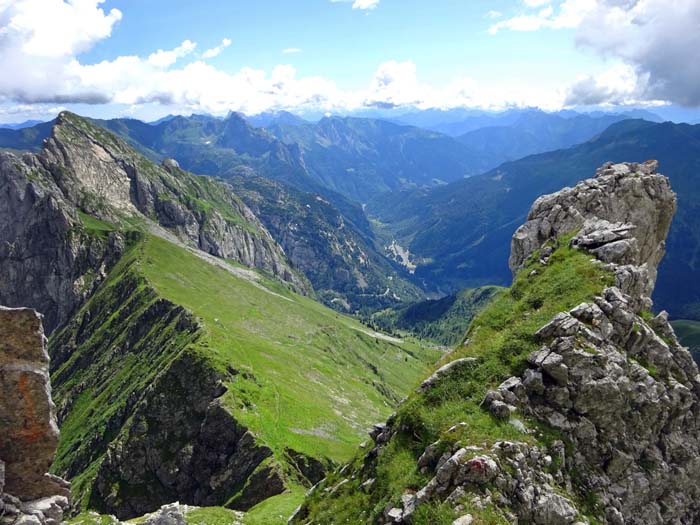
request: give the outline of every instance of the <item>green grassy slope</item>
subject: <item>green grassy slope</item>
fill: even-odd
[[[290,449],[322,461],[346,462],[373,423],[383,420],[409,389],[415,385],[438,354],[413,342],[390,339],[308,298],[291,293],[283,284],[221,261],[219,265],[210,264],[188,250],[146,233],[128,233],[131,246],[100,289],[80,310],[69,325],[51,336],[50,345],[54,366],[53,378],[62,432],[54,471],[72,478],[77,499],[84,507],[104,507],[92,486],[104,460],[108,444],[132,433],[133,413],[162,387],[166,372],[181,361],[193,367],[189,388],[206,387],[212,377],[222,378],[228,389],[221,400],[237,422],[254,432],[259,445],[272,449],[272,461],[286,473],[291,491],[260,504],[250,515],[271,524],[298,504],[304,491],[298,487],[289,458]],[[83,217],[87,229],[100,236],[110,229],[110,224]],[[184,444],[175,442],[172,450],[157,450],[165,462]],[[114,489],[123,497],[138,488],[120,484]]]
[[[510,289],[502,291],[474,320],[466,336],[470,341],[468,345],[459,347],[443,361],[449,361],[462,357],[473,357],[479,360],[468,369],[448,375],[425,394],[414,393],[399,408],[393,428],[399,429],[374,462],[360,451],[348,468],[330,475],[322,485],[307,498],[299,523],[331,524],[336,523],[371,524],[381,516],[387,504],[397,502],[407,489],[418,490],[429,481],[430,475],[421,474],[417,469],[416,460],[429,444],[440,439],[446,450],[458,440],[464,445],[473,444],[487,448],[497,441],[507,440],[547,442],[555,437],[551,431],[524,418],[525,425],[537,432],[525,434],[508,422],[500,422],[479,407],[486,392],[512,375],[522,373],[528,355],[540,346],[533,334],[556,314],[590,299],[612,283],[613,276],[591,262],[589,255],[569,248],[567,242],[562,242],[546,267],[538,266],[536,253],[529,265],[520,272]],[[444,506],[427,505],[413,516],[413,525],[450,525],[456,517]],[[483,509],[465,509],[473,515],[477,524],[501,524],[508,523],[495,505]],[[363,481],[362,473],[372,472],[375,481],[370,490],[361,490],[359,486]],[[324,489],[335,485],[344,478],[350,480],[329,494]],[[447,430],[461,422],[468,423],[452,433]],[[539,275],[527,277],[536,265]]]
[[[143,274],[161,296],[192,311],[204,327],[211,354],[222,366],[229,364],[249,375],[231,382],[227,401],[243,424],[249,427],[272,449],[281,453],[286,446],[313,456],[323,455],[335,460],[347,458],[369,425],[382,418],[426,369],[426,363],[437,356],[412,343],[388,341],[368,334],[368,328],[309,299],[295,295],[270,281],[261,287],[233,276],[225,270],[202,262],[199,258],[160,239],[149,237],[140,248]]]

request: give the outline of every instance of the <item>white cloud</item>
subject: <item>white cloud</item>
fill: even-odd
[[[559,109],[562,105],[564,96],[563,91],[555,87],[549,90],[536,86],[529,87],[518,83],[500,82],[496,85],[482,85],[470,77],[457,78],[445,86],[440,87],[420,82],[417,77],[415,64],[409,61],[405,62],[389,61],[379,66],[370,84],[369,89],[359,95],[363,97],[355,104],[360,106],[388,108],[412,105],[421,109],[435,108],[446,109],[457,107],[474,107],[497,110],[513,107],[537,106],[546,109]]]
[[[33,119],[47,119],[55,117],[60,112],[65,110],[66,108],[62,106],[55,106],[39,104],[15,104],[5,107],[0,107],[0,118],[4,121],[21,121]]]
[[[624,64],[618,64],[603,71],[596,75],[582,75],[568,88],[564,105],[571,106],[623,106],[656,105],[644,100],[648,78],[640,78],[631,66]]]
[[[85,0],[66,3],[62,0],[18,0],[14,2],[6,1],[0,3],[0,22],[2,26],[0,33],[0,53],[21,49],[25,55],[37,57],[57,57],[70,56],[89,49],[94,43],[111,35],[112,28],[122,17],[122,13],[117,9],[113,9],[107,14],[98,6],[105,0]]]
[[[417,104],[425,97],[417,81],[415,64],[411,61],[401,62],[391,60],[380,65],[371,81],[370,88],[364,103],[368,106],[392,107]]]
[[[232,41],[228,38],[224,38],[219,45],[213,48],[207,50],[202,54],[202,58],[205,59],[213,58],[219,55],[223,50],[231,45]]]
[[[302,51],[302,49],[298,48],[286,48],[282,50],[283,55],[284,54],[294,54],[301,53]]]
[[[381,0],[355,0],[352,6],[353,9],[367,10],[376,8]]]
[[[646,101],[663,100],[687,106],[700,106],[700,62],[697,57],[700,46],[700,2],[696,0],[628,0],[624,2],[617,0],[599,0],[596,6],[580,23],[576,37],[577,45],[591,49],[604,57],[617,59],[629,65],[638,79],[637,94]]]
[[[489,33],[494,34],[506,29],[514,31],[536,31],[544,28],[557,29],[569,29],[578,27],[581,23],[596,7],[598,0],[565,0],[559,4],[557,9],[550,5],[541,9],[537,13],[521,14],[505,20],[500,21],[490,26]],[[528,7],[539,7],[547,3],[536,0],[526,0]]]
[[[604,58],[626,66],[615,66],[602,73],[582,77],[570,86],[566,99],[568,104],[589,104],[595,101],[602,104],[623,104],[638,103],[657,104],[661,101],[688,106],[700,106],[700,61],[696,58],[700,46],[700,2],[696,0],[585,0],[563,0],[555,8],[550,5],[536,13],[532,11],[492,24],[488,32],[495,34],[502,30],[523,31],[536,31],[544,28],[559,29],[565,28],[576,29],[576,42],[579,47],[591,49]],[[537,8],[549,3],[544,0],[523,0],[528,7]],[[622,75],[616,80],[611,78],[615,74]]]
[[[174,49],[160,50],[145,56],[123,56],[93,64],[81,62],[80,53],[109,35],[122,14],[100,10],[100,0],[76,0],[67,6],[75,9],[68,34],[39,19],[44,11],[36,7],[36,0],[16,0],[10,8],[0,1],[0,104],[45,111],[63,104],[117,104],[133,112],[147,104],[168,107],[169,112],[206,112],[223,115],[231,110],[252,113],[277,109],[311,108],[323,111],[351,110],[365,106],[378,107],[415,106],[422,108],[477,107],[487,109],[530,106],[554,109],[569,105],[653,103],[663,100],[699,103],[700,65],[693,55],[700,46],[697,28],[700,15],[696,0],[676,0],[680,12],[663,8],[662,0],[599,0],[592,9],[588,0],[566,0],[557,4],[536,6],[523,22],[507,21],[499,30],[519,27],[577,27],[577,44],[614,59],[610,68],[597,74],[580,76],[571,86],[545,86],[505,80],[485,85],[465,76],[440,86],[420,81],[414,62],[390,60],[380,64],[363,89],[342,90],[331,80],[317,76],[300,76],[291,65],[279,65],[267,71],[245,67],[236,72],[218,69],[204,60],[232,43],[227,39],[188,62],[178,60],[193,55],[197,43],[187,40]],[[55,50],[43,49],[46,38],[44,30],[61,42]],[[28,22],[28,13],[38,17]],[[282,52],[297,52],[294,47]]]
[[[66,3],[62,0],[18,0],[11,2],[4,0],[0,5],[0,96],[8,97],[20,103],[33,103],[38,102],[63,103],[77,99],[92,103],[109,101],[104,95],[80,85],[79,80],[66,74],[66,68],[78,54],[88,49],[97,42],[111,35],[113,27],[122,17],[121,12],[115,9],[106,14],[99,6],[103,0],[83,0]]]
[[[152,65],[160,68],[164,68],[172,65],[179,59],[191,53],[196,47],[196,43],[189,40],[184,40],[181,45],[171,50],[164,51],[160,49],[148,57],[148,62]]]
[[[494,10],[490,10],[484,14],[484,18],[491,19],[497,19],[503,16],[503,15],[500,11]]]

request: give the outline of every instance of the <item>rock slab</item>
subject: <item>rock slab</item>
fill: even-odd
[[[13,523],[59,524],[62,520],[63,512],[68,508],[70,492],[68,483],[47,473],[54,457],[59,436],[48,371],[49,359],[40,315],[31,308],[8,308],[0,306],[0,515],[4,521],[11,519]]]

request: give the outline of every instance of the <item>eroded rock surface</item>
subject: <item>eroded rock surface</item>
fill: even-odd
[[[85,213],[116,225],[128,221],[161,236],[165,235],[214,256],[229,259],[276,276],[301,293],[312,293],[309,283],[291,267],[283,251],[247,206],[224,184],[189,174],[170,161],[159,167],[138,154],[114,136],[75,115],[62,112],[39,155],[0,152],[0,261],[4,275],[0,282],[0,304],[33,307],[42,313],[47,334],[64,324],[97,288],[123,253],[126,241],[123,234],[98,224],[96,231]]]
[[[567,443],[557,442],[547,449],[521,443],[500,443],[490,456],[499,467],[493,479],[502,500],[518,519],[540,524],[574,524],[584,515],[577,502],[555,490],[556,486],[572,487],[596,501],[594,511],[601,522],[618,525],[695,523],[700,515],[698,480],[700,473],[700,375],[688,351],[680,346],[664,312],[652,318],[648,312],[656,274],[675,207],[675,196],[666,177],[656,174],[656,162],[604,165],[594,178],[535,201],[528,220],[514,235],[511,267],[517,271],[531,253],[564,234],[576,232],[570,244],[590,252],[615,274],[616,286],[606,288],[601,296],[556,316],[535,334],[543,346],[529,357],[527,370],[519,377],[512,377],[487,394],[482,407],[498,415],[505,404],[511,413],[533,417],[561,433]],[[547,250],[543,247],[540,262],[547,265]]]
[[[582,181],[573,188],[566,188],[558,192],[538,198],[530,210],[527,222],[515,232],[511,245],[510,267],[514,272],[521,268],[528,257],[548,240],[581,230],[579,240],[582,246],[608,262],[646,267],[643,295],[650,296],[655,283],[657,268],[664,254],[666,236],[676,209],[676,196],[671,190],[669,181],[666,177],[657,175],[658,161],[648,161],[641,164],[634,163],[606,164],[597,170],[595,178]]]
[[[0,153],[0,264],[3,268],[0,283],[0,303],[12,306],[31,306],[42,313],[47,334],[66,321],[77,308],[96,288],[106,275],[106,271],[116,262],[124,248],[124,238],[116,232],[101,238],[88,236],[82,227],[78,213],[34,156],[27,154],[20,158],[10,153]]]
[[[423,505],[452,505],[458,523],[469,523],[485,509],[499,508],[500,518],[510,523],[530,523],[540,525],[579,525],[597,523],[613,525],[688,525],[700,522],[700,374],[689,352],[680,345],[664,312],[654,316],[649,310],[658,265],[675,207],[675,196],[666,177],[656,174],[657,163],[604,165],[594,178],[535,201],[526,224],[517,230],[512,243],[511,267],[517,272],[531,255],[539,251],[533,265],[547,265],[554,249],[563,239],[574,247],[589,252],[598,264],[613,274],[615,284],[590,301],[556,315],[532,335],[542,345],[527,358],[523,373],[506,379],[483,397],[481,408],[503,424],[511,424],[525,434],[539,437],[521,442],[499,441],[491,444],[444,440],[429,444],[416,462],[419,472],[432,478],[418,490],[411,488],[384,509],[380,523],[409,524]],[[406,438],[395,417],[369,434],[374,443],[359,473],[372,472],[373,461],[395,437]],[[419,392],[438,387],[446,372],[465,363],[459,359],[433,376]],[[292,521],[303,524],[309,508],[302,506]],[[370,493],[375,479],[361,478],[360,489]],[[474,423],[467,420],[443,432],[443,436]],[[533,269],[528,279],[537,279],[538,271]]]
[[[61,522],[64,511],[68,509],[70,492],[68,482],[47,473],[55,455],[58,438],[58,431],[48,372],[49,359],[45,346],[45,339],[40,316],[32,309],[12,309],[0,306],[0,523],[48,524],[53,525]]]
[[[63,112],[59,116],[39,158],[41,163],[50,173],[67,198],[87,212],[107,220],[118,220],[122,214],[154,220],[194,246],[212,255],[237,261],[244,265],[267,271],[290,283],[300,292],[309,292],[308,285],[290,266],[283,251],[248,207],[234,195],[232,189],[211,179],[195,177],[179,168],[176,162],[167,159],[160,167],[142,157],[115,136],[70,113]]]

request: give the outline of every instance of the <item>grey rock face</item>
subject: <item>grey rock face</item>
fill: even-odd
[[[43,525],[57,525],[62,522],[64,512],[68,509],[70,492],[68,482],[46,473],[53,461],[58,439],[58,431],[48,372],[49,359],[45,346],[45,339],[40,316],[34,310],[0,307],[0,524],[21,523]]]
[[[3,270],[0,282],[0,303],[12,306],[30,306],[43,313],[45,329],[50,333],[68,318],[101,281],[123,250],[123,238],[115,233],[101,239],[86,235],[73,205],[66,200],[62,192],[32,155],[26,155],[21,158],[9,153],[0,153],[0,264]]]
[[[700,515],[698,479],[700,472],[700,441],[697,436],[700,423],[700,375],[689,353],[679,344],[664,313],[652,319],[643,312],[650,307],[657,266],[663,253],[665,238],[676,202],[665,177],[655,174],[656,163],[604,165],[593,179],[536,201],[528,221],[513,237],[512,269],[520,268],[525,258],[550,237],[578,229],[571,245],[591,252],[615,273],[617,286],[607,288],[599,298],[558,315],[536,333],[544,347],[531,356],[522,382],[532,384],[534,377],[543,377],[543,387],[529,388],[516,400],[517,409],[557,429],[570,441],[573,454],[565,458],[564,480],[600,499],[601,521],[612,524],[640,524],[695,523]],[[575,480],[568,477],[572,471],[578,472]]]
[[[518,229],[513,237],[511,245],[510,268],[515,272],[520,269],[528,257],[548,240],[562,235],[579,231],[578,244],[609,262],[619,264],[624,260],[628,264],[646,268],[648,273],[645,277],[643,295],[650,296],[656,280],[656,270],[664,253],[665,241],[676,207],[676,195],[671,191],[669,181],[666,177],[656,174],[658,164],[655,160],[644,163],[606,164],[597,171],[595,178],[582,181],[573,188],[566,188],[556,193],[538,198],[531,208],[527,222]]]
[[[233,260],[250,267],[267,271],[290,283],[300,292],[309,292],[308,284],[290,266],[283,251],[247,206],[241,202],[225,184],[194,176],[180,169],[176,162],[167,159],[161,167],[151,163],[114,136],[69,113],[61,113],[40,157],[41,164],[52,174],[58,185],[71,202],[99,217],[113,221],[123,215],[149,219],[172,231],[188,243],[212,255]]]
[[[29,306],[43,313],[47,334],[62,325],[96,289],[124,251],[125,239],[116,231],[93,236],[83,224],[78,209],[118,225],[123,219],[166,228],[184,243],[218,257],[234,260],[244,265],[266,271],[287,282],[300,293],[311,293],[310,285],[289,264],[283,251],[249,209],[223,184],[193,176],[169,162],[162,168],[151,163],[110,135],[76,116],[61,114],[41,155],[0,153],[0,262],[4,275],[0,282],[0,303],[12,306]],[[157,235],[163,228],[151,228]]]
[[[459,503],[468,497],[473,508],[495,503],[510,523],[530,523],[540,525],[581,525],[592,520],[611,525],[687,525],[700,522],[700,373],[689,352],[679,344],[664,312],[652,318],[648,310],[658,263],[663,253],[665,238],[675,205],[675,197],[665,177],[656,174],[656,162],[642,164],[605,165],[594,179],[537,200],[527,222],[513,237],[512,269],[521,269],[527,257],[540,249],[540,264],[547,264],[552,252],[548,243],[564,234],[574,233],[571,246],[587,251],[615,276],[615,285],[605,289],[599,297],[557,315],[533,334],[542,346],[528,357],[526,368],[519,377],[510,377],[485,395],[481,408],[528,433],[538,434],[530,423],[536,420],[556,438],[527,443],[500,441],[491,446],[460,441],[451,446],[440,442],[429,444],[417,461],[420,472],[434,476],[418,492],[407,491],[400,507],[393,501],[390,508],[399,509],[399,523],[410,523],[417,508],[431,501],[453,504],[456,516],[467,510]],[[400,429],[393,419],[374,437],[375,445],[364,461],[369,464]]]

